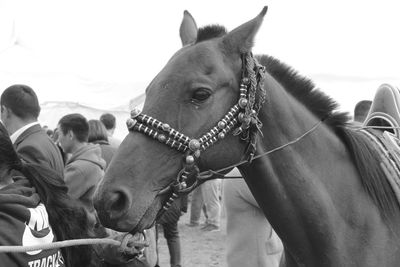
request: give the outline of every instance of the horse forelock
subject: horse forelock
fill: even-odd
[[[213,24],[215,25],[208,25],[203,27],[198,30],[196,42],[197,43],[207,40],[220,37],[225,35],[226,33],[227,35],[227,31],[225,27],[221,25]]]

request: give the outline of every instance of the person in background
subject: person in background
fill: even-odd
[[[227,219],[226,222],[226,255],[227,267],[241,267],[245,266],[258,267],[278,267],[283,250],[283,244],[266,218],[250,191],[244,179],[238,178],[236,179],[224,179],[223,191],[223,196]],[[230,176],[241,177],[240,173],[236,168],[226,175]]]
[[[90,120],[88,121],[89,129],[88,142],[91,143],[95,144],[99,144],[101,149],[101,154],[102,158],[106,161],[106,169],[109,164],[110,164],[111,160],[115,153],[117,149],[109,144],[108,139],[107,131],[105,127],[101,121],[99,120]]]
[[[202,196],[207,214],[206,220],[206,224],[200,229],[207,232],[220,231],[221,211],[221,179],[212,179],[214,180],[209,180],[201,184],[201,190]]]
[[[367,116],[369,111],[372,104],[372,101],[370,100],[362,100],[357,103],[354,109],[354,121],[361,124],[364,122]]]
[[[46,134],[52,139],[54,132],[52,129],[47,129]]]
[[[107,131],[108,135],[108,141],[111,146],[117,149],[121,143],[121,141],[113,136],[116,126],[116,120],[115,116],[109,113],[105,113],[100,116],[100,120],[104,125]]]
[[[201,184],[193,190],[191,194],[190,207],[190,217],[189,221],[186,225],[190,227],[196,227],[200,225],[201,212],[203,211],[204,216],[206,219],[206,223],[208,217],[202,194],[202,184]]]
[[[104,175],[106,164],[104,160],[101,156],[101,150],[99,145],[92,144],[88,143],[89,126],[88,122],[84,116],[80,114],[75,113],[73,114],[68,114],[61,118],[58,124],[58,130],[59,136],[58,140],[61,147],[65,153],[70,153],[71,155],[67,161],[65,166],[64,175],[65,182],[68,188],[68,194],[73,198],[81,201],[85,208],[94,225],[96,222],[96,213],[93,204],[93,195],[98,184]]]
[[[61,175],[63,174],[64,166],[63,160],[59,150],[39,124],[38,119],[40,112],[40,108],[37,96],[33,89],[26,85],[15,84],[9,87],[3,92],[0,99],[1,111],[1,119],[9,134],[12,142],[20,156],[27,162],[36,163],[53,169]]]
[[[170,257],[170,267],[181,267],[181,248],[179,232],[178,226],[178,222],[182,214],[187,212],[188,196],[184,195],[175,200],[172,204],[157,221],[156,230],[158,232],[158,226],[161,225],[163,229],[165,239],[166,239]],[[158,240],[158,234],[157,235]]]

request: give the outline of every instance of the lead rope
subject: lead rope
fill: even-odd
[[[128,235],[127,234],[121,242],[117,240],[108,238],[97,238],[79,239],[75,239],[53,242],[54,243],[36,245],[26,246],[0,246],[0,253],[9,253],[26,252],[39,250],[43,250],[56,249],[65,247],[85,245],[107,244],[109,245],[120,246],[124,244],[124,243],[128,243],[126,239]],[[129,241],[129,246],[131,247],[148,246],[148,243],[138,242],[133,242]]]

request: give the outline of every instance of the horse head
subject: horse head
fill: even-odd
[[[183,47],[175,53],[146,89],[146,99],[141,113],[134,111],[128,125],[131,131],[124,140],[109,167],[95,195],[95,206],[102,224],[115,230],[136,232],[147,228],[152,225],[170,196],[159,193],[176,180],[194,162],[198,170],[218,169],[239,162],[245,153],[247,143],[240,140],[240,135],[229,134],[241,124],[237,114],[242,106],[237,105],[240,98],[240,89],[243,76],[243,54],[250,54],[255,36],[267,11],[265,6],[259,15],[228,33],[222,26],[210,26],[198,29],[192,16],[186,10],[179,30]],[[193,184],[188,170],[188,185]]]

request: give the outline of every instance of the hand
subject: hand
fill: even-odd
[[[149,245],[145,238],[143,234],[139,233],[133,235],[129,233],[123,233],[115,231],[110,229],[106,229],[107,231],[108,237],[121,242],[121,246],[105,245],[100,245],[98,250],[98,254],[107,262],[113,264],[121,264],[126,263],[135,259],[140,259],[143,255],[145,247]]]

